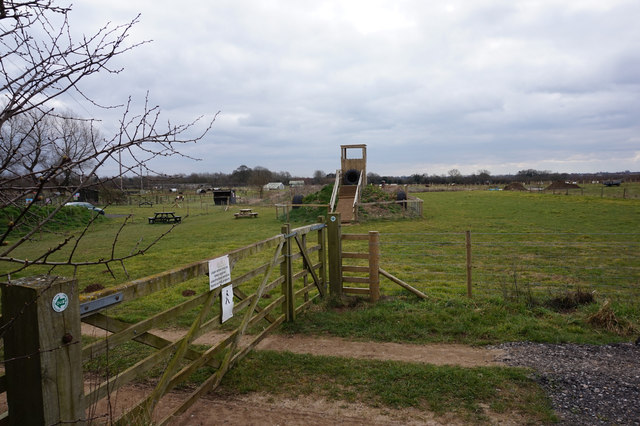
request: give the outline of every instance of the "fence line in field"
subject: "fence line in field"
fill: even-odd
[[[380,233],[381,257],[381,267],[415,286],[424,292],[459,293],[466,289],[475,294],[507,294],[524,289],[537,293],[556,293],[579,288],[583,290],[596,291],[609,297],[626,297],[640,294],[640,233],[476,233],[455,232],[451,233]]]

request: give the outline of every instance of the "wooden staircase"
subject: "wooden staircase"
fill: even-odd
[[[349,223],[353,221],[353,206],[356,193],[357,187],[356,185],[341,185],[339,189],[338,202],[336,208],[336,212],[340,213],[341,223]]]

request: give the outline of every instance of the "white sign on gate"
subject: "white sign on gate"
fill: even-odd
[[[231,280],[231,274],[228,255],[226,255],[221,257],[209,260],[208,267],[209,265],[209,281],[210,291],[230,282]]]
[[[221,322],[225,323],[224,322],[233,317],[233,309],[234,305],[233,292],[233,285],[228,286],[223,288],[221,294]]]

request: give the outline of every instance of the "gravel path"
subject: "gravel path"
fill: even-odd
[[[544,344],[525,342],[518,342],[498,345],[494,347],[502,350],[506,353],[498,360],[512,366],[521,366],[533,368],[536,372],[537,380],[549,394],[555,409],[562,419],[562,424],[571,425],[640,425],[640,346],[629,343],[602,345],[554,344]]]

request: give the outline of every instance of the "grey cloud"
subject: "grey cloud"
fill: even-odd
[[[339,144],[368,143],[371,163],[379,174],[401,174],[408,170],[440,173],[455,167],[469,173],[484,168],[552,165],[559,171],[586,171],[597,165],[592,158],[607,158],[610,170],[639,169],[636,141],[640,128],[640,36],[636,22],[640,7],[636,1],[591,2],[583,0],[561,2],[461,1],[431,4],[417,1],[385,2],[265,2],[252,1],[188,2],[176,8],[160,2],[123,2],[115,0],[99,7],[88,4],[74,6],[83,28],[96,28],[109,20],[120,22],[142,11],[141,22],[134,31],[135,38],[155,40],[119,59],[125,70],[121,75],[91,80],[86,88],[99,99],[123,102],[130,93],[139,103],[149,89],[151,98],[175,122],[223,111],[207,140],[189,150],[204,160],[193,165],[176,160],[165,166],[170,170],[231,171],[241,163],[310,176],[316,168],[332,172],[339,164]],[[108,123],[117,120],[108,112],[100,112]]]

